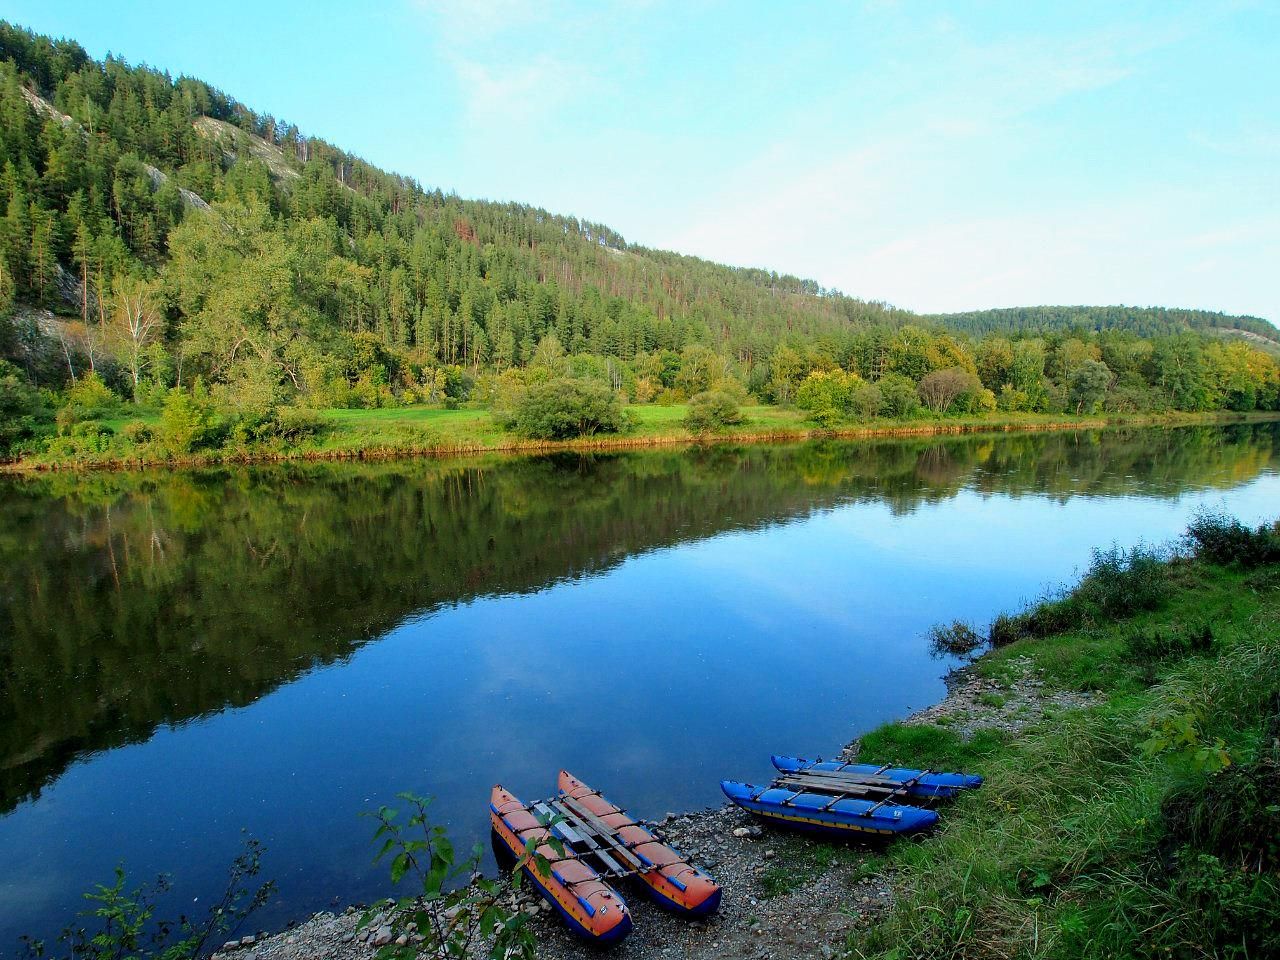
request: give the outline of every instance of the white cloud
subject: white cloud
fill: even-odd
[[[416,7],[428,16],[438,50],[454,71],[470,123],[489,124],[516,131],[545,120],[559,111],[596,95],[606,85],[582,57],[575,55],[575,35],[583,28],[583,17],[574,17],[565,5],[549,0],[416,0]]]
[[[466,93],[468,113],[475,122],[503,124],[512,127],[520,126],[570,101],[585,88],[596,83],[590,73],[573,63],[542,55],[525,64],[496,65],[459,58],[454,65]]]
[[[1056,149],[1054,122],[1042,118],[1061,104],[1121,84],[1140,74],[1143,53],[1186,36],[1186,24],[1173,23],[1142,36],[1117,31],[1059,42],[1036,38],[984,46],[956,41],[925,83],[888,76],[881,85],[915,89],[912,99],[873,114],[854,136],[861,144],[834,152],[824,143],[773,144],[726,175],[723,190],[701,203],[659,245],[741,265],[764,266],[809,276],[854,294],[928,312],[1035,303],[1142,302],[1280,314],[1276,294],[1259,303],[1258,244],[1275,248],[1275,220],[1265,212],[1206,230],[1195,227],[1207,217],[1214,223],[1238,206],[1231,183],[1166,184],[1154,179],[1120,190],[1102,176],[1083,186],[1036,181],[1036,158]],[[1255,152],[1270,143],[1265,131],[1251,131],[1244,139]],[[1106,151],[1106,144],[1080,144],[1081,151]]]
[[[528,24],[549,14],[552,8],[549,0],[414,0],[415,6],[430,16],[451,43],[471,43],[482,42],[502,32],[518,28],[527,28]]]

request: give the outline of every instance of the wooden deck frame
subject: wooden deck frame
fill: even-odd
[[[602,877],[619,878],[645,872],[654,868],[646,864],[632,851],[635,846],[660,842],[657,838],[638,844],[629,844],[622,840],[611,827],[574,798],[563,795],[532,804],[528,808],[547,821],[549,829],[579,857],[593,867]]]

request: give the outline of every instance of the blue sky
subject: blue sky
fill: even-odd
[[[389,0],[379,3],[151,3],[6,0],[0,15],[43,32],[74,37],[90,50],[201,77],[248,103],[387,167],[466,196],[519,200],[610,224],[634,242],[807,276],[852,294],[927,311],[1039,303],[1134,303],[1199,307],[1280,317],[1280,2],[782,3],[639,0]]]

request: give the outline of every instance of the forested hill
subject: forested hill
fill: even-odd
[[[292,415],[327,408],[479,404],[495,409],[506,430],[513,403],[546,398],[588,408],[601,390],[611,403],[678,403],[709,394],[725,423],[745,397],[803,408],[827,426],[854,419],[986,412],[1066,413],[1280,409],[1280,365],[1258,348],[1275,349],[1280,337],[1264,321],[1189,311],[1118,308],[1038,308],[926,317],[822,288],[813,281],[630,245],[608,226],[515,203],[466,200],[380,169],[271,115],[259,113],[203,82],[110,58],[97,62],[72,40],[52,40],[0,21],[0,454],[75,456],[161,445],[170,452],[272,443],[322,428]],[[160,440],[142,419],[120,434],[99,421],[125,401],[169,417]],[[617,429],[626,423],[619,406],[590,427]],[[569,386],[534,389],[550,378]]]
[[[5,211],[3,285],[5,298],[87,316],[95,294],[109,294],[118,275],[153,275],[168,267],[208,269],[188,262],[205,241],[187,213],[212,204],[216,214],[246,234],[242,254],[306,259],[312,270],[288,291],[273,291],[268,326],[290,325],[323,355],[345,349],[342,333],[372,332],[391,347],[423,350],[445,364],[520,364],[547,332],[556,332],[565,349],[628,357],[641,350],[674,349],[699,341],[744,359],[765,354],[786,333],[809,337],[853,324],[891,320],[895,311],[821,289],[811,281],[635,247],[607,226],[523,205],[459,199],[379,169],[270,115],[258,113],[198,80],[161,73],[116,59],[94,62],[78,44],[43,37],[0,23],[1,210]],[[165,288],[171,316],[211,311],[202,295],[191,301],[192,279],[177,268]],[[88,298],[75,283],[87,280]]]
[[[1034,334],[1058,331],[1084,330],[1098,332],[1109,330],[1127,331],[1143,337],[1169,336],[1191,331],[1225,334],[1243,331],[1280,346],[1280,329],[1264,319],[1251,316],[1227,315],[1219,312],[1157,307],[1103,306],[1034,306],[931,315],[925,319],[949,328],[975,335],[990,333],[1015,333]]]

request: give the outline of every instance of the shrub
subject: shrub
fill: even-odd
[[[653,378],[643,377],[637,377],[633,385],[632,396],[635,403],[646,404],[654,401],[658,394],[661,383]]]
[[[798,407],[811,412],[810,418],[827,427],[834,426],[838,420],[854,416],[866,419],[873,418],[879,411],[882,401],[881,390],[874,384],[868,383],[856,374],[837,369],[830,371],[815,371],[809,374],[796,390],[795,402]]]
[[[1280,537],[1274,527],[1260,526],[1253,530],[1237,519],[1219,513],[1203,512],[1195,516],[1187,528],[1186,539],[1196,557],[1220,565],[1235,565],[1248,569],[1280,561]]]
[[[925,375],[918,386],[918,393],[922,402],[937,413],[945,414],[952,405],[964,395],[974,393],[981,389],[981,384],[976,375],[958,366],[930,372]]]
[[[1162,557],[1153,550],[1139,545],[1127,551],[1116,546],[1106,550],[1094,550],[1090,567],[1071,597],[1090,611],[1107,618],[1125,617],[1141,611],[1153,609],[1163,601],[1167,591],[1167,566]]]
[[[971,654],[987,642],[968,624],[958,620],[948,625],[937,624],[930,628],[929,635],[931,649],[935,656],[961,656]]]
[[[484,399],[488,401],[490,415],[497,424],[505,429],[511,429],[515,426],[518,407],[527,394],[529,385],[524,371],[518,368],[512,368],[490,377],[484,385]]]
[[[842,424],[846,419],[845,415],[839,410],[835,408],[829,407],[817,411],[811,414],[809,418],[820,427],[831,430],[836,428]]]
[[[108,426],[92,421],[78,421],[49,440],[46,446],[46,454],[58,459],[90,459],[100,457],[111,450],[114,433]]]
[[[18,369],[0,358],[0,456],[7,453],[18,443],[36,435],[49,421],[49,410],[39,390],[29,384]]]
[[[796,389],[794,399],[795,405],[801,409],[813,412],[829,410],[844,411],[848,406],[851,375],[839,369],[832,371],[814,371],[808,374]]]
[[[323,427],[323,421],[311,410],[280,405],[265,410],[243,409],[232,415],[224,415],[225,437],[222,438],[224,445],[276,444],[280,441],[295,443],[319,432]]]
[[[701,392],[690,399],[687,413],[683,423],[691,432],[700,433],[714,431],[742,421],[742,415],[738,404],[732,396],[719,390]]]
[[[1032,408],[1031,398],[1027,391],[1021,390],[1008,383],[1002,385],[1000,393],[996,399],[998,409],[1010,412],[1028,411]]]
[[[887,416],[899,418],[908,418],[916,414],[920,408],[920,402],[915,384],[907,377],[898,373],[886,373],[876,384],[881,396],[880,412]]]
[[[851,385],[849,393],[849,408],[854,415],[864,419],[871,419],[878,415],[883,402],[881,390],[876,384],[863,381],[859,379]]]
[[[516,402],[513,424],[515,431],[528,438],[554,440],[624,431],[629,425],[625,412],[617,396],[606,385],[593,381],[559,378],[534,385]]]
[[[135,393],[135,400],[138,405],[150,407],[157,407],[162,405],[168,389],[167,384],[154,380],[143,380],[139,384]]]
[[[151,426],[142,421],[135,421],[126,422],[121,429],[121,435],[131,442],[138,445],[149,443],[156,438]]]
[[[171,452],[176,455],[186,454],[216,443],[217,435],[214,408],[201,384],[197,383],[195,390],[188,392],[175,388],[171,389],[166,397],[161,413],[160,437]]]
[[[118,409],[120,400],[93,371],[82,377],[68,389],[66,394],[67,404],[77,414],[79,419],[93,419],[108,415]]]
[[[273,435],[288,442],[295,443],[315,435],[323,429],[323,420],[312,410],[294,407],[281,406],[276,409],[272,418],[271,427]]]
[[[69,435],[73,427],[82,421],[77,409],[70,404],[66,404],[58,409],[54,417],[59,435]]]
[[[980,386],[975,390],[957,400],[957,407],[963,406],[964,412],[977,414],[994,412],[997,408],[997,401],[994,392],[984,387]]]

